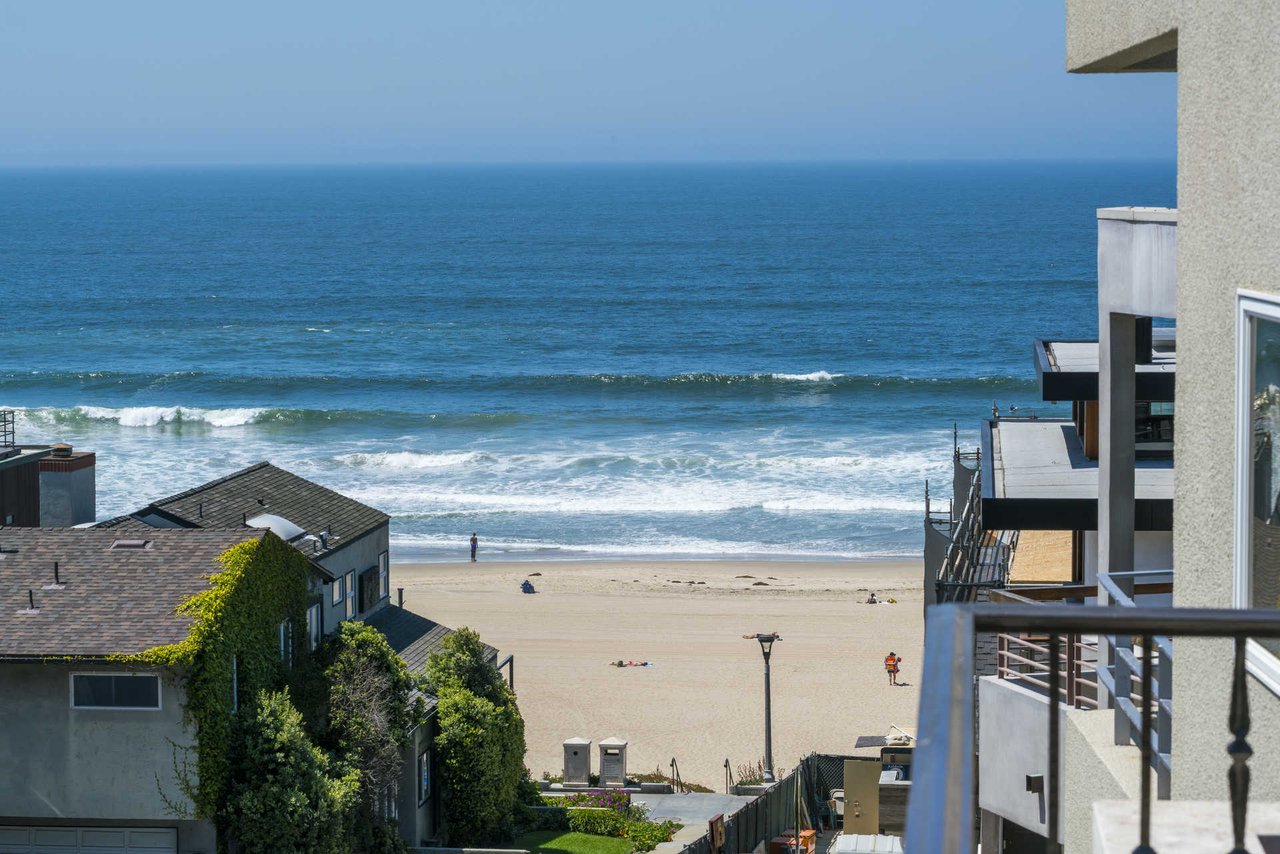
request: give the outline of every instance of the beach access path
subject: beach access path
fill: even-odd
[[[405,588],[405,606],[452,627],[471,626],[503,654],[515,653],[515,686],[526,726],[527,764],[535,776],[561,773],[564,739],[620,737],[629,741],[628,770],[633,773],[666,770],[675,756],[683,778],[723,792],[725,758],[735,768],[763,757],[763,664],[759,644],[741,638],[746,633],[779,631],[772,657],[774,762],[785,770],[810,751],[850,753],[858,735],[883,735],[891,725],[915,726],[923,648],[921,569],[919,563],[742,561],[485,562],[395,565],[392,585]],[[882,660],[891,649],[903,658],[900,688],[888,686]],[[620,659],[653,662],[651,667],[616,668],[609,663]],[[897,604],[865,605],[872,589],[880,599],[897,598]],[[529,577],[539,593],[522,595],[518,586]]]

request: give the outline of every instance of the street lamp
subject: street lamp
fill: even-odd
[[[765,784],[775,782],[772,759],[770,665],[771,648],[774,642],[782,639],[776,631],[768,634],[760,633],[743,635],[744,639],[752,639],[759,642],[764,660],[765,718],[765,750],[763,775]]]

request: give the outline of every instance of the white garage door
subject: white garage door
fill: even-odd
[[[0,826],[0,854],[177,854],[177,830],[170,828],[136,828],[24,827]]]

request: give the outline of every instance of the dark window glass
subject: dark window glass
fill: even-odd
[[[1250,577],[1249,581],[1250,605],[1255,608],[1280,609],[1280,323],[1258,318],[1254,327],[1251,412],[1252,430],[1252,488],[1251,505],[1253,509]],[[1280,641],[1263,641],[1261,645],[1280,655]]]
[[[97,674],[78,674],[73,677],[73,702],[76,707],[159,708],[159,678],[153,675]]]

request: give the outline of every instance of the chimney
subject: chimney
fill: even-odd
[[[52,450],[51,456],[57,458],[70,458],[72,455],[73,445],[66,443],[57,443],[51,446]]]
[[[402,608],[404,604],[404,587],[397,587],[397,602],[398,606]]]

